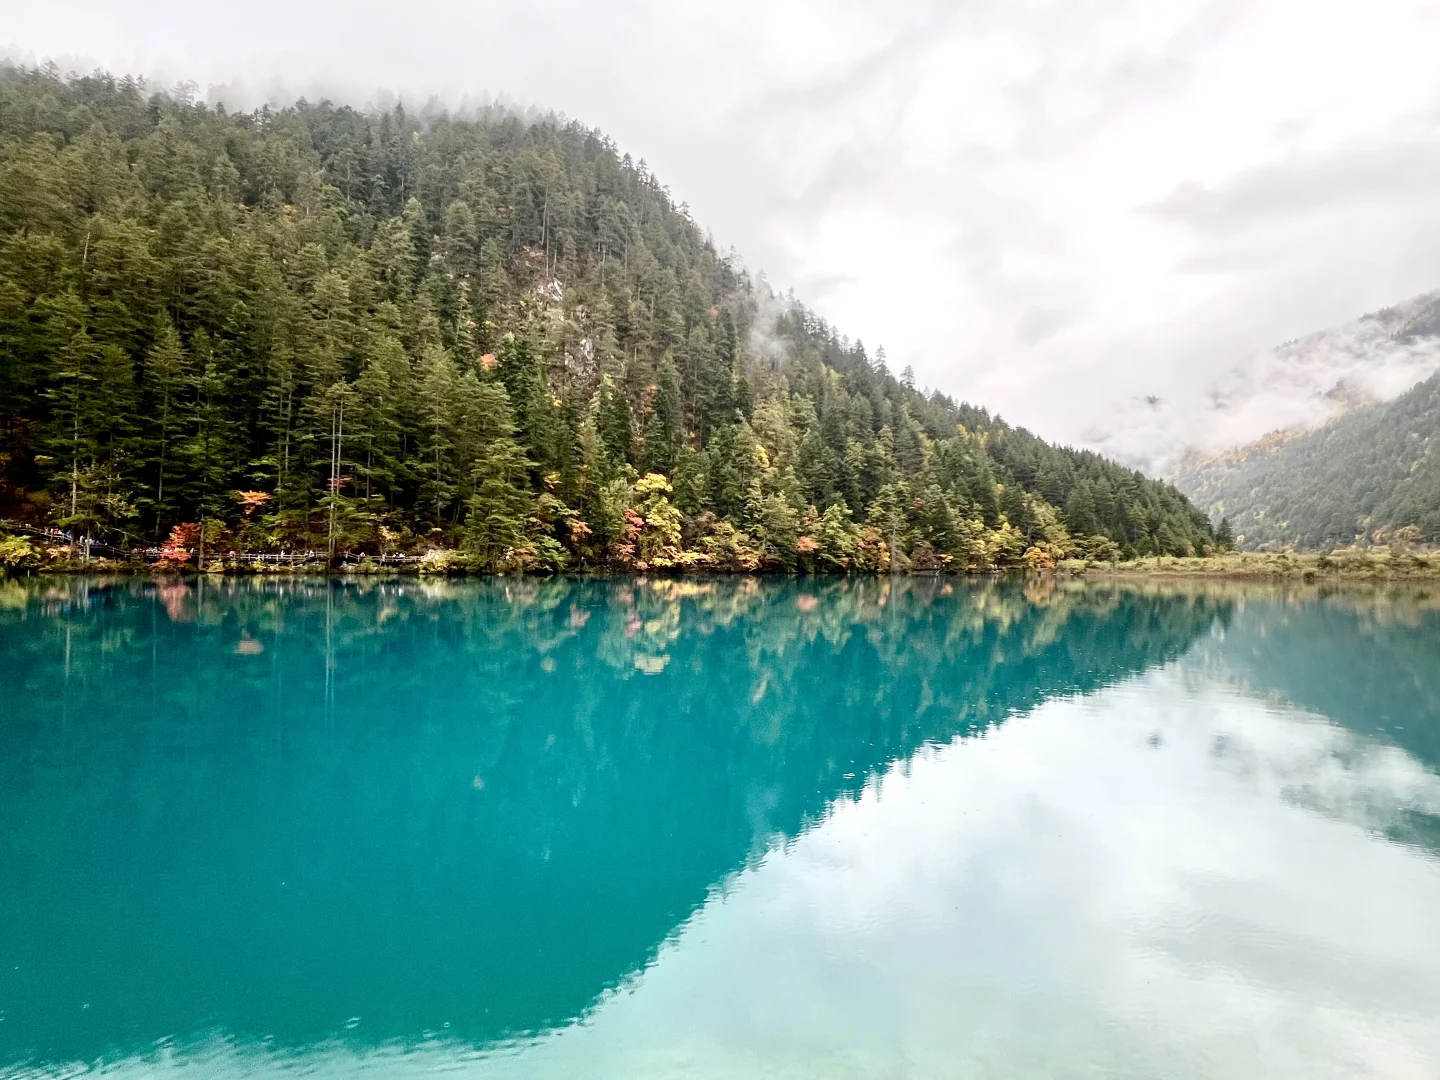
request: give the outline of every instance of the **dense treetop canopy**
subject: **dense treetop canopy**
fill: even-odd
[[[1216,542],[1208,521],[1173,488],[1093,454],[1059,447],[888,371],[882,349],[872,354],[720,253],[653,175],[597,132],[553,116],[529,120],[501,110],[416,116],[399,107],[373,115],[321,101],[239,114],[103,74],[64,78],[52,70],[3,68],[0,84],[0,513],[130,542],[153,542],[181,525],[204,535],[214,550],[314,547],[363,552],[451,548],[479,569],[627,566],[860,570],[903,564],[962,569],[1045,563],[1062,556],[1200,552]]]

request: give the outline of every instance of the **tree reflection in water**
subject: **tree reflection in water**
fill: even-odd
[[[226,580],[218,582],[52,579],[0,583],[0,691],[8,705],[0,730],[0,959],[6,1022],[0,1026],[0,1060],[83,1061],[211,1031],[295,1047],[331,1037],[364,1044],[416,1039],[437,1028],[479,1046],[566,1022],[652,960],[661,944],[729,876],[925,746],[977,735],[1054,695],[1085,693],[1177,657],[1233,610],[1233,596],[1125,588],[926,579],[800,580],[630,578],[593,580]]]

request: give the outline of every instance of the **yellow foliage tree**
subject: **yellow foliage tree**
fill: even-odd
[[[640,559],[650,566],[667,567],[675,565],[681,554],[681,516],[679,510],[668,500],[674,489],[663,474],[649,473],[636,482],[633,489],[635,502],[632,510],[642,519],[636,542]]]

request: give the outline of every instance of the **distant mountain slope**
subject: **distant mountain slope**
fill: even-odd
[[[1146,471],[1168,476],[1184,470],[1187,457],[1214,457],[1263,437],[1267,432],[1311,430],[1362,404],[1391,400],[1440,369],[1440,293],[1437,289],[1351,320],[1247,355],[1228,366],[1217,367],[1203,388],[1199,402],[1137,397],[1119,418],[1088,434],[1085,441],[1099,451]]]
[[[1440,542],[1440,377],[1437,373],[1391,402],[1359,407],[1315,431],[1303,434],[1279,433],[1221,457],[1190,463],[1177,478],[1177,486],[1214,517],[1228,517],[1242,546],[1289,545],[1318,550],[1371,538],[1402,526],[1416,525],[1427,542]]]

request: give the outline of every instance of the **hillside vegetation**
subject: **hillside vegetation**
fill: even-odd
[[[790,299],[778,299],[714,246],[653,175],[597,132],[552,116],[367,114],[325,102],[243,114],[148,90],[137,80],[10,68],[0,75],[0,515],[129,544],[170,541],[181,562],[196,548],[383,552],[453,549],[474,569],[557,569],[565,566],[881,569],[894,557],[922,567],[981,569],[1087,554],[1193,554],[1215,544],[1209,522],[1173,488],[1090,453],[1055,447],[976,408],[930,393]]]
[[[1322,550],[1368,542],[1384,542],[1405,532],[1424,542],[1440,542],[1440,375],[1435,375],[1391,402],[1358,408],[1318,430],[1292,437],[1267,439],[1225,457],[1189,467],[1177,481],[1201,507],[1229,519],[1241,547],[1267,546]]]

